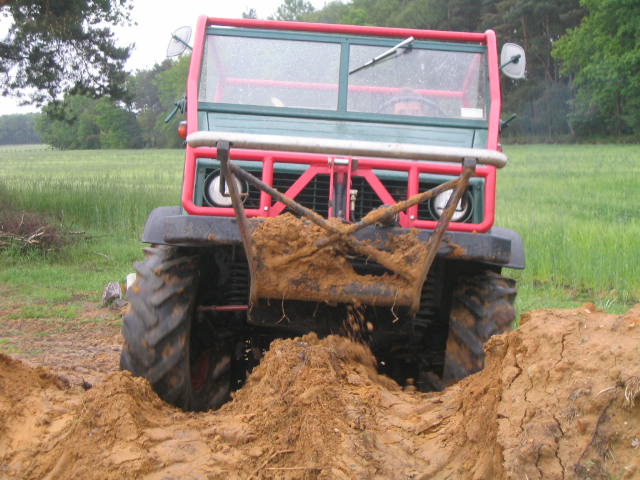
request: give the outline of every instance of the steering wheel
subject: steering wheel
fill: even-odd
[[[448,116],[442,109],[438,104],[431,100],[422,97],[412,96],[403,96],[399,97],[395,97],[387,101],[380,106],[376,113],[389,113],[390,108],[399,103],[406,102],[416,102],[425,105],[429,107],[441,116],[445,117]]]

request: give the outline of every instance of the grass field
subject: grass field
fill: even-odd
[[[543,307],[572,306],[591,301],[607,311],[620,312],[640,301],[640,213],[637,206],[640,196],[640,146],[614,145],[601,146],[591,145],[569,146],[539,145],[506,148],[511,163],[499,174],[497,224],[512,228],[521,233],[525,244],[527,263],[526,270],[513,275],[519,282],[520,292],[518,304],[520,312]]]
[[[519,282],[518,310],[522,312],[537,308],[569,307],[592,301],[599,307],[612,312],[621,312],[640,301],[640,216],[637,209],[640,189],[640,146],[590,146],[517,146],[505,148],[511,163],[499,173],[497,224],[517,230],[523,237],[527,254],[527,268],[523,271],[506,271]],[[18,207],[48,213],[68,230],[86,232],[75,245],[55,254],[25,256],[10,252],[0,253],[0,282],[25,297],[64,301],[89,292],[97,297],[107,282],[124,278],[132,269],[131,264],[142,257],[138,240],[148,214],[157,205],[178,205],[184,153],[180,150],[57,151],[31,147],[0,148],[0,195],[4,192]]]

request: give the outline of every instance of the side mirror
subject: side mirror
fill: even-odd
[[[507,43],[503,45],[500,57],[500,70],[508,77],[515,80],[525,78],[526,58],[524,49],[519,45],[511,43]]]
[[[183,53],[187,48],[190,50],[192,49],[188,42],[189,42],[191,35],[192,29],[188,26],[183,26],[174,31],[171,35],[171,39],[168,46],[167,51],[167,57],[172,57],[177,56]]]

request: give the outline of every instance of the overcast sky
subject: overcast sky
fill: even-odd
[[[158,0],[132,0],[134,7],[132,16],[137,25],[129,27],[118,27],[115,31],[120,45],[124,46],[135,43],[135,48],[130,57],[127,64],[128,70],[133,71],[150,68],[156,63],[160,62],[165,58],[167,45],[172,31],[179,27],[187,25],[194,27],[198,17],[202,15],[225,18],[240,18],[244,12],[251,8],[255,9],[259,18],[265,19],[269,16],[273,15],[283,0],[180,0],[175,4],[171,2],[158,2]],[[25,113],[36,110],[32,107],[18,107],[16,98],[0,98],[0,115],[15,113]],[[0,18],[0,35],[4,36],[8,28],[7,20]],[[330,0],[310,0],[316,9],[322,8]]]

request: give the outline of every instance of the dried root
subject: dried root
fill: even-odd
[[[628,408],[632,408],[635,406],[635,402],[638,397],[640,397],[640,376],[633,376],[625,381],[624,390],[624,406]]]

